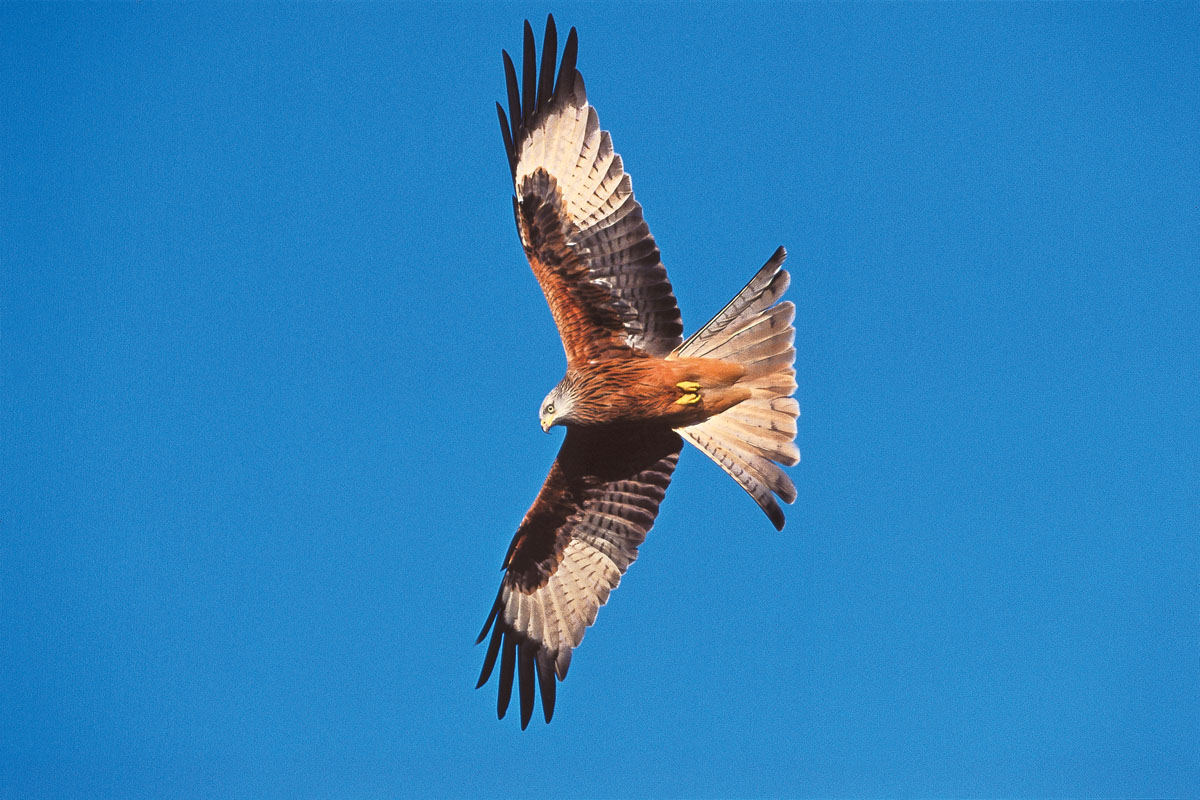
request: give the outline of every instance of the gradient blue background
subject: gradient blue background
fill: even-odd
[[[1059,795],[1195,796],[1200,787],[1200,430],[1200,12],[1196,5],[646,6],[616,10],[564,4],[554,8],[563,30],[577,24],[589,94],[628,165],[691,331],[728,299],[780,243],[791,249],[801,403],[799,497],[779,535],[746,496],[698,452],[686,452],[651,539],[576,657],[552,726],[494,719],[495,689],[472,690],[483,652],[472,644],[499,581],[498,562],[562,440],[537,429],[537,403],[562,374],[563,354],[512,227],[509,180],[492,104],[504,94],[499,49],[519,49],[522,18],[544,22],[545,7],[7,6],[0,8],[3,416],[0,582],[0,796],[15,797]]]

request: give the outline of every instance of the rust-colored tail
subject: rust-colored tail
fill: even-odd
[[[794,442],[799,405],[791,396],[796,389],[794,365],[794,306],[790,301],[778,302],[789,284],[789,274],[781,268],[787,252],[781,246],[742,290],[723,310],[673,352],[674,357],[716,358],[741,364],[747,372],[736,384],[750,390],[750,398],[702,422],[677,430],[680,434],[711,457],[754,498],[778,530],[783,528],[785,518],[775,496],[789,504],[796,499],[795,486],[778,464],[790,466],[799,462],[799,452]]]

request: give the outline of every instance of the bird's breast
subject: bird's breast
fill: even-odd
[[[601,361],[588,365],[575,376],[579,391],[574,415],[578,424],[595,425],[659,422],[679,427],[696,423],[728,408],[749,396],[749,392],[735,384],[745,371],[739,365],[714,359],[675,359],[638,358]]]

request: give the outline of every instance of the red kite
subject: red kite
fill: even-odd
[[[785,520],[776,498],[793,503],[796,489],[778,464],[797,464],[793,304],[779,301],[790,281],[780,247],[735,298],[702,328],[684,342],[681,315],[658,250],[608,132],[601,130],[576,66],[577,33],[571,28],[556,76],[557,35],[552,16],[547,22],[539,71],[532,29],[525,22],[523,71],[520,85],[509,53],[503,52],[509,110],[496,106],[515,190],[513,207],[521,242],[557,325],[567,357],[567,374],[545,399],[540,410],[542,429],[565,425],[566,437],[545,483],[513,539],[503,563],[505,575],[478,642],[492,632],[478,686],[487,682],[499,658],[498,717],[506,716],[515,676],[519,679],[522,730],[531,718],[537,681],[546,723],[552,718],[557,680],[565,679],[573,651],[630,564],[653,524],[685,439],[705,452],[752,496],[778,530]]]

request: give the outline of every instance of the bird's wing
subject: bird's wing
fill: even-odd
[[[679,435],[668,429],[658,427],[603,430],[570,427],[558,456],[538,496],[517,531],[504,562],[505,573],[495,602],[477,642],[481,642],[492,631],[478,686],[487,682],[499,657],[498,716],[505,717],[515,676],[519,678],[522,729],[527,725],[532,714],[536,681],[540,688],[544,717],[549,723],[554,709],[556,680],[566,676],[573,648],[579,645],[586,630],[637,553],[655,519],[683,445]]]
[[[577,33],[570,30],[556,78],[557,35],[552,16],[548,18],[539,70],[531,26],[525,22],[523,68],[520,85],[511,57],[504,52],[509,111],[496,104],[515,189],[514,208],[522,243],[556,321],[570,364],[629,349],[663,357],[681,343],[682,325],[680,313],[657,248],[608,132],[600,130],[595,110],[588,104],[583,79],[576,69]]]

